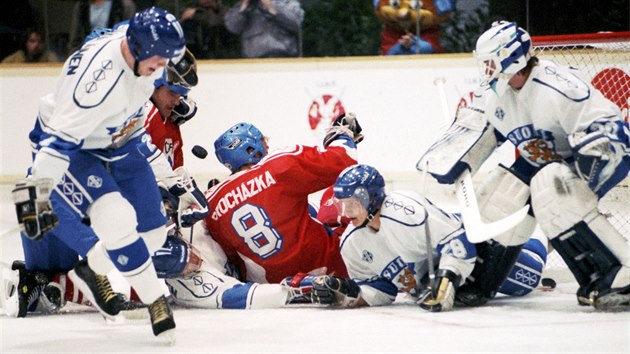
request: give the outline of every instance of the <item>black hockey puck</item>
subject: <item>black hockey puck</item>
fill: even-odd
[[[194,147],[193,145],[192,151],[193,155],[200,159],[204,159],[207,157],[208,153],[206,149],[201,146],[197,145],[195,145]]]
[[[543,287],[547,287],[552,289],[556,288],[556,281],[551,278],[543,278],[541,281],[541,283]]]

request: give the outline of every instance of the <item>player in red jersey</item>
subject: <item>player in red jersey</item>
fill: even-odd
[[[361,128],[353,114],[339,116],[329,128],[323,144],[324,148],[298,145],[269,154],[266,139],[258,129],[249,123],[235,124],[214,142],[216,157],[234,173],[226,180],[205,192],[212,212],[205,220],[206,229],[225,251],[230,261],[238,266],[244,280],[266,283],[278,283],[286,277],[302,272],[314,274],[348,274],[339,252],[339,238],[309,215],[308,195],[332,185],[340,172],[345,168],[356,163],[356,144],[362,140]]]
[[[151,136],[153,144],[159,148],[167,158],[173,169],[183,166],[184,161],[182,149],[183,143],[180,126],[194,116],[197,110],[196,104],[188,95],[191,87],[197,85],[196,66],[196,60],[189,50],[177,66],[186,65],[181,71],[170,70],[165,72],[162,78],[156,80],[154,84],[155,88],[150,100],[145,105],[145,129]],[[180,71],[183,75],[174,79],[173,75],[179,75]]]

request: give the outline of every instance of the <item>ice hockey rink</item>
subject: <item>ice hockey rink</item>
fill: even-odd
[[[392,306],[344,310],[306,306],[282,309],[256,310],[207,310],[174,308],[177,325],[177,343],[172,346],[163,345],[154,337],[147,319],[124,320],[117,323],[108,323],[93,309],[77,305],[67,307],[58,315],[33,315],[20,319],[0,315],[0,353],[97,353],[101,352],[180,353],[332,353],[474,352],[531,353],[537,352],[556,353],[630,353],[630,312],[602,313],[590,308],[578,306],[575,296],[576,283],[558,278],[558,287],[550,292],[536,290],[533,294],[520,298],[500,297],[481,308],[456,308],[453,312],[427,313],[402,297]],[[1,184],[1,262],[8,264],[22,255],[10,194],[11,184]]]

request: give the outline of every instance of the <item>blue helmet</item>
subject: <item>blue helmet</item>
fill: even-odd
[[[260,161],[267,153],[264,143],[264,136],[256,127],[249,123],[241,122],[231,127],[214,142],[215,153],[219,161],[234,173],[245,164],[254,164]]]
[[[175,92],[181,96],[187,96],[190,90],[190,86],[180,82],[167,79],[167,70],[164,70],[163,75],[158,79],[154,81],[154,86],[156,89],[162,86],[166,86],[170,90]]]
[[[185,40],[183,31],[175,16],[163,9],[155,7],[151,7],[135,14],[133,18],[129,21],[129,26],[126,33],[129,47],[134,58],[138,61],[144,60],[156,55],[167,59],[177,58],[183,55],[185,47]]]
[[[352,198],[356,198],[367,211],[369,221],[377,213],[385,197],[385,183],[383,178],[375,168],[370,166],[361,164],[351,166],[342,171],[336,181],[333,188],[335,197],[339,199]]]

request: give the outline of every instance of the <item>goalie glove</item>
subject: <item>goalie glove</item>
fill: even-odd
[[[12,196],[16,209],[17,217],[20,229],[27,238],[34,240],[39,239],[58,224],[58,219],[52,208],[51,204],[49,200],[54,184],[53,180],[48,178],[40,179],[31,178],[18,183],[12,191]]]
[[[179,218],[179,224],[183,227],[190,227],[200,220],[202,220],[209,215],[209,207],[204,195],[197,186],[195,181],[188,173],[184,167],[180,167],[173,171],[178,177],[177,182],[167,189],[168,191],[175,196],[179,198],[178,214]]]
[[[318,276],[313,281],[311,295],[311,299],[313,303],[351,307],[357,303],[360,297],[360,288],[356,282],[352,280],[331,275]]]
[[[594,190],[598,187],[601,173],[603,169],[610,159],[609,153],[611,144],[609,138],[603,133],[599,131],[588,133],[581,131],[572,134],[568,136],[568,141],[572,148],[574,155],[576,172],[580,178],[588,182],[589,187]]]
[[[421,308],[433,312],[449,311],[453,308],[455,297],[456,284],[459,284],[460,277],[450,270],[440,269],[436,275],[435,287],[431,286],[431,285],[424,290],[419,297],[418,303]]]
[[[171,119],[173,123],[179,126],[183,124],[194,117],[197,112],[197,107],[196,102],[189,97],[184,97],[182,96],[179,103],[173,110],[171,114]]]
[[[355,144],[360,143],[364,137],[361,133],[362,129],[358,122],[354,113],[346,113],[348,114],[343,114],[337,117],[331,125],[326,131],[326,134],[323,140],[323,146],[327,147],[335,140],[342,136],[346,136],[353,140]]]

